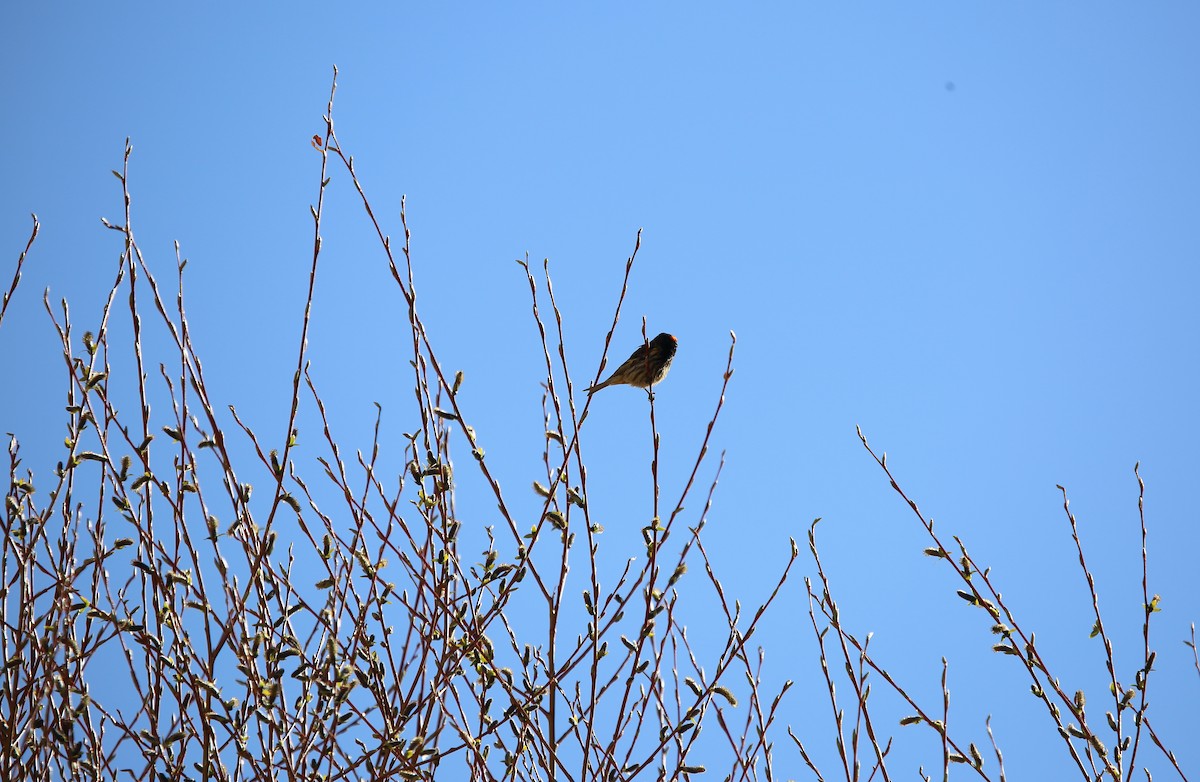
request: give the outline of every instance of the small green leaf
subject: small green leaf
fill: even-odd
[[[713,688],[713,692],[724,698],[730,706],[735,707],[738,705],[738,701],[731,690],[723,686],[717,686]]]

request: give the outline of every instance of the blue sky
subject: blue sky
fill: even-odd
[[[924,535],[858,442],[855,424],[883,451],[908,494],[992,568],[1006,597],[1095,701],[1104,693],[1102,660],[1056,484],[1067,486],[1115,633],[1119,660],[1131,680],[1140,638],[1136,460],[1146,481],[1152,591],[1164,596],[1152,633],[1159,656],[1153,699],[1158,731],[1192,769],[1200,682],[1183,641],[1200,612],[1193,445],[1197,442],[1200,130],[1200,12],[1189,4],[931,3],[868,8],[810,4],[563,4],[241,8],[234,5],[14,8],[1,35],[7,116],[0,217],[5,283],[36,211],[43,230],[0,336],[0,356],[29,368],[21,382],[0,384],[0,428],[49,455],[61,438],[61,357],[40,300],[44,287],[82,313],[97,313],[121,248],[98,218],[120,216],[116,169],[126,135],[135,143],[131,180],[138,237],[153,264],[170,271],[175,239],[187,258],[191,320],[211,380],[257,427],[282,432],[307,275],[319,159],[308,139],[320,132],[333,63],[340,69],[335,122],[378,211],[396,237],[400,196],[407,193],[422,309],[444,363],[466,371],[475,425],[511,496],[524,491],[539,467],[540,357],[518,258],[550,259],[578,383],[593,376],[625,260],[641,227],[644,240],[613,352],[621,359],[638,341],[640,318],[680,339],[679,357],[658,398],[666,497],[678,492],[716,398],[730,329],[738,333],[736,372],[713,444],[728,456],[708,530],[726,588],[750,600],[763,594],[792,537],[823,516],[820,540],[844,613],[916,692],[936,699],[941,656],[949,657],[958,718],[982,746],[982,715],[990,712],[1013,779],[1068,765],[1051,727],[1012,665],[992,654],[986,625],[955,596],[947,573],[923,555]],[[391,405],[394,436],[403,430],[407,364],[392,337],[405,327],[403,311],[349,184],[335,172],[311,336],[315,374],[349,443],[367,444],[376,400]],[[594,401],[589,456],[593,495],[612,498],[612,557],[640,554],[632,493],[648,496],[645,397],[617,388]],[[828,714],[808,705],[822,693],[798,578],[764,634],[770,676],[797,680],[787,719],[831,760]],[[914,763],[935,764],[936,747],[911,729],[898,734]],[[779,770],[804,779],[800,760],[780,745]]]

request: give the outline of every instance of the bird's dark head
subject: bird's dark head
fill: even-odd
[[[677,351],[678,340],[674,335],[664,332],[656,336],[651,343],[652,348],[662,351],[666,351],[667,355],[672,355]]]

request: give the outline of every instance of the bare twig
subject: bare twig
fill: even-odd
[[[40,227],[36,214],[31,214],[33,225],[29,238],[24,249],[19,255],[11,284],[8,291],[0,298],[0,323],[2,323],[9,304],[16,290],[21,278],[24,262],[38,235]]]

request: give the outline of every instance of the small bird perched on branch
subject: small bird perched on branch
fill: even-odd
[[[649,342],[649,354],[645,344],[639,347],[605,380],[587,389],[588,395],[608,386],[624,384],[647,389],[665,378],[675,355],[678,343],[676,337],[667,333],[661,333]]]

